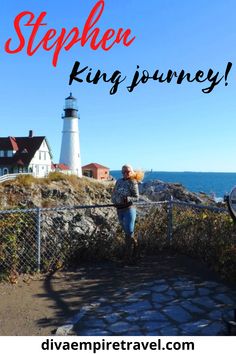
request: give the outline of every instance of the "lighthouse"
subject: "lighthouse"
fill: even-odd
[[[82,176],[81,161],[80,151],[79,132],[79,127],[78,122],[79,118],[78,113],[77,101],[70,92],[70,96],[65,99],[65,104],[64,113],[62,116],[63,122],[63,126],[61,147],[60,158],[60,162],[68,166],[72,173],[80,177]]]

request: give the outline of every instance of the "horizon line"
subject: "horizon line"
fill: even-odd
[[[236,171],[193,171],[189,170],[184,171],[184,170],[179,171],[167,170],[156,170],[150,169],[144,170],[146,169],[140,169],[142,170],[146,173],[154,173],[152,172],[161,173],[193,173],[227,173],[236,174]],[[111,173],[113,171],[119,172],[122,170],[120,169],[110,169]]]

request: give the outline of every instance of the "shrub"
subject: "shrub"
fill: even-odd
[[[235,281],[236,267],[236,228],[231,218],[228,213],[218,213],[213,211],[203,210],[198,210],[191,208],[185,208],[175,205],[173,209],[172,230],[172,238],[171,243],[168,243],[167,232],[168,219],[167,210],[164,206],[153,209],[145,216],[140,219],[137,226],[137,233],[141,233],[144,249],[148,252],[154,252],[167,248],[172,249],[178,252],[198,259],[204,262],[223,277],[231,281]]]
[[[155,252],[160,251],[168,247],[169,247],[167,236],[167,209],[164,205],[160,207],[155,207],[151,208],[149,212],[143,214],[142,216],[138,217],[138,221],[136,227],[136,236],[141,244],[143,252],[150,254]]]
[[[236,278],[236,228],[228,213],[218,213],[206,210],[174,206],[172,216],[172,239],[168,240],[168,210],[166,205],[159,205],[148,210],[140,207],[136,227],[136,235],[141,241],[142,251],[147,254],[153,254],[166,249],[175,251],[198,259],[204,262],[226,279],[235,282]],[[81,211],[73,210],[62,212],[51,211],[42,216],[41,239],[42,270],[47,271],[62,265],[64,266],[84,260],[113,259],[121,256],[124,243],[124,234],[118,226],[116,214],[108,213],[104,209],[88,210]],[[34,270],[37,266],[37,247],[35,238],[36,232],[36,217],[34,213],[15,213],[13,214],[0,214],[0,275],[9,274],[13,271],[27,272]],[[86,194],[89,190],[98,195],[102,194],[95,182],[82,179],[78,179],[78,187]],[[32,264],[32,269],[28,268],[28,264]],[[77,183],[75,178],[71,176],[75,183]]]
[[[60,172],[50,172],[46,178],[47,182],[51,182],[54,181],[52,182],[59,181],[68,180],[68,176],[67,175]]]
[[[24,175],[18,174],[20,175],[16,177],[15,181],[11,181],[14,183],[22,186],[28,187],[27,186],[33,185],[31,184],[36,184],[37,180],[38,179],[33,176],[29,174],[30,175]]]
[[[5,277],[10,276],[11,273],[26,272],[30,271],[28,270],[35,270],[37,266],[36,261],[36,246],[34,237],[31,236],[34,234],[35,223],[35,219],[32,214],[16,213],[10,214],[0,215],[0,271],[1,277]],[[28,265],[29,261],[33,268],[29,269]]]

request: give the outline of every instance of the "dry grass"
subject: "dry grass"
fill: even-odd
[[[53,207],[59,207],[67,205],[98,204],[106,204],[110,203],[112,190],[115,182],[99,181],[85,177],[80,178],[75,175],[68,175],[58,172],[52,172],[45,178],[36,178],[31,175],[19,175],[15,180],[7,181],[1,184],[0,185],[0,209],[10,209],[18,207],[29,208],[34,207],[44,207],[48,208]]]

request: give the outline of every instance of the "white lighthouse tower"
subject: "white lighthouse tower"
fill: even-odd
[[[78,121],[79,119],[78,114],[77,101],[70,92],[70,96],[65,99],[64,115],[62,116],[63,122],[62,141],[61,146],[60,159],[60,163],[66,164],[68,166],[72,173],[80,177],[82,176],[81,159],[80,154],[79,131]]]

